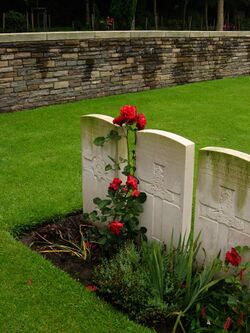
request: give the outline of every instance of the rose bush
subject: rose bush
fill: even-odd
[[[106,165],[104,172],[110,170],[121,170],[121,163],[125,164],[122,171],[123,177],[126,177],[126,181],[123,182],[121,178],[115,177],[109,185],[107,189],[107,199],[95,198],[94,203],[98,206],[95,210],[89,214],[85,214],[85,218],[95,223],[105,223],[105,227],[99,229],[100,236],[99,240],[99,244],[103,245],[106,250],[114,247],[118,247],[124,242],[129,239],[138,241],[141,237],[145,239],[146,228],[139,228],[139,216],[143,209],[142,205],[146,199],[146,194],[139,191],[139,181],[136,177],[135,173],[136,169],[136,132],[145,128],[146,124],[146,118],[144,114],[137,114],[136,106],[128,105],[124,105],[120,110],[119,116],[113,119],[113,123],[123,128],[127,143],[127,150],[128,154],[127,159],[119,158],[120,163],[110,157],[112,164]],[[98,146],[103,146],[107,141],[114,140],[120,140],[120,136],[117,131],[113,130],[104,137],[98,137],[93,142]]]

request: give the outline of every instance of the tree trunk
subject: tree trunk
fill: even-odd
[[[135,16],[133,16],[131,23],[131,30],[135,30]]]
[[[135,30],[135,19],[137,4],[137,0],[132,0],[132,17],[131,26],[131,30]]]
[[[217,21],[216,30],[219,31],[223,31],[224,19],[224,0],[218,0],[217,13]]]
[[[90,7],[89,0],[85,0],[85,4],[86,18],[86,25],[90,25]]]
[[[5,12],[3,13],[2,26],[3,32],[5,32],[6,16],[6,13]]]
[[[153,4],[154,6],[154,15],[155,25],[155,29],[158,30],[158,21],[157,6],[157,0],[154,0]]]
[[[183,28],[185,31],[186,27],[186,17],[187,7],[189,0],[184,0],[183,15]]]
[[[206,0],[205,3],[205,27],[208,32],[208,0]]]

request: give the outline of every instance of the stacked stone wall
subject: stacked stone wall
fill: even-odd
[[[7,34],[0,34],[0,112],[10,111],[88,98],[140,91],[148,89],[164,87],[193,82],[250,74],[250,33],[244,32],[161,32],[94,32]]]

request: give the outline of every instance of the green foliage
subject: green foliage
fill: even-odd
[[[133,243],[129,243],[123,247],[114,258],[109,261],[104,259],[104,263],[95,270],[95,282],[98,287],[99,293],[110,299],[113,303],[117,305],[125,311],[133,318],[143,323],[149,324],[167,321],[172,312],[178,308],[175,295],[177,290],[176,285],[167,269],[167,256],[161,244],[156,242],[148,243],[143,242],[140,249],[136,247]]]
[[[26,17],[22,13],[15,11],[8,11],[6,14],[6,31],[15,32],[21,32],[26,31]]]
[[[144,263],[146,266],[148,270],[153,291],[154,291],[155,298],[161,302],[163,302],[164,296],[164,281],[166,273],[166,258],[163,253],[163,249],[161,243],[155,243],[151,246],[149,246],[144,243],[143,246],[143,251]]]
[[[228,332],[244,333],[248,331],[250,323],[250,311],[249,307],[250,301],[250,291],[246,287],[242,285],[239,280],[232,282],[226,280],[220,281],[217,285],[213,287],[203,300],[197,302],[197,306],[190,313],[186,319],[193,332],[203,332],[203,331],[212,333],[217,332],[224,332],[223,327],[228,317],[232,318],[232,324]],[[201,316],[201,309],[203,308],[204,314]]]
[[[240,22],[241,26],[240,25],[241,29],[241,30],[245,31],[249,31],[250,29],[250,18],[242,18]]]
[[[130,29],[131,19],[131,4],[132,0],[112,0],[111,3],[110,7],[110,11],[115,20],[115,25],[116,29]]]
[[[199,245],[198,237],[195,241],[191,252],[191,241],[182,237],[175,249],[171,244],[167,250],[158,243],[154,242],[142,244],[141,248],[136,248],[134,244],[130,243],[123,247],[117,255],[110,261],[105,260],[103,264],[95,270],[95,281],[99,288],[99,293],[112,300],[112,302],[130,314],[135,319],[142,323],[158,324],[165,322],[172,326],[171,332],[175,333],[179,329],[188,332],[223,332],[223,325],[228,317],[233,318],[235,332],[243,333],[245,328],[249,327],[249,308],[250,290],[241,284],[238,276],[230,275],[230,279],[223,276],[217,277],[223,266],[223,262],[216,257],[209,265],[199,268],[194,263],[192,270],[190,289],[187,288],[187,282],[189,259],[189,253],[193,253],[194,261]],[[236,327],[241,315],[244,319],[241,324]]]
[[[141,259],[140,254],[133,243],[128,243],[126,246],[122,247],[118,254],[112,259],[110,261],[104,260],[102,265],[97,267],[94,274],[95,283],[97,284],[99,293],[110,300],[116,305],[130,314],[131,318],[137,318],[140,312],[146,307],[151,296],[150,291],[150,282],[148,276],[140,264]]]
[[[108,227],[99,229],[100,236],[99,243],[104,245],[105,250],[109,250],[110,247],[119,246],[128,239],[139,240],[141,235],[145,239],[146,228],[139,228],[139,216],[143,210],[143,206],[142,206],[146,199],[146,194],[141,191],[139,197],[134,197],[129,193],[124,191],[127,185],[122,185],[116,192],[109,188],[108,192],[107,199],[94,198],[93,202],[97,205],[97,209],[84,217],[87,218],[92,222],[99,223],[108,223],[114,221],[120,221],[123,223],[123,227],[118,235],[111,233]]]

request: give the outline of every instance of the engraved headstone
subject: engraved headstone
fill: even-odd
[[[224,258],[226,252],[232,247],[239,245],[246,245],[250,246],[250,155],[235,150],[212,147],[208,147],[200,150],[199,156],[198,177],[196,196],[196,215],[195,226],[196,234],[201,230],[201,236],[202,246],[206,253],[208,260],[217,255],[221,250],[221,257]],[[205,257],[200,252],[200,260]]]
[[[147,234],[148,238],[169,243],[173,231],[174,241],[176,245],[180,235],[188,234],[191,223],[193,182],[194,164],[194,143],[182,137],[172,133],[158,130],[144,130],[137,133],[137,176],[140,181],[140,190],[147,194],[147,200],[144,205],[144,211],[140,218],[141,225],[146,227],[148,231]]]
[[[112,123],[113,118],[105,115],[93,114],[81,117],[81,132],[82,154],[82,179],[83,201],[83,208],[84,212],[91,212],[95,207],[93,200],[95,197],[106,198],[109,183],[111,183],[114,177],[121,177],[120,172],[112,170],[105,171],[105,166],[109,164],[114,165],[109,157],[119,162],[119,157],[126,158],[127,154],[126,141],[122,129]],[[122,137],[119,141],[110,141],[105,143],[103,147],[97,146],[93,143],[96,137],[105,137],[112,130],[117,130]]]

